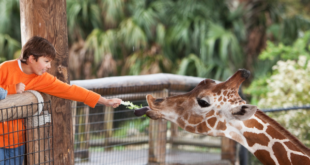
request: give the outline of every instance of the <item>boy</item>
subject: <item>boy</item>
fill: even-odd
[[[22,93],[27,90],[34,90],[38,91],[62,98],[83,102],[93,108],[97,103],[106,105],[107,106],[112,106],[115,108],[119,106],[122,100],[117,98],[111,99],[105,99],[98,94],[75,85],[69,85],[59,80],[46,71],[51,68],[51,62],[56,56],[56,51],[52,44],[47,40],[36,36],[29,39],[22,49],[22,57],[17,60],[6,61],[0,65],[0,88],[3,88],[9,96],[11,94]],[[5,122],[0,122],[0,165],[4,163],[17,165],[22,164],[25,147],[24,143],[25,135],[24,129],[25,131],[24,118]],[[5,160],[11,157],[15,159]]]

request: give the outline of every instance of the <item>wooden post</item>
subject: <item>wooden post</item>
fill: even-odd
[[[159,119],[161,120],[150,120],[149,129],[149,155],[148,159],[149,163],[161,163],[159,164],[165,163],[166,151],[166,145],[167,125],[167,121],[163,119]],[[154,97],[159,98],[168,97],[168,90],[166,89],[161,92],[155,93],[153,95]]]
[[[77,137],[78,141],[80,142],[78,146],[77,144],[77,148],[75,156],[81,158],[82,162],[90,160],[89,159],[89,138],[90,126],[88,121],[89,117],[89,107],[86,105],[84,105],[83,109],[80,109],[78,113],[79,114],[78,121],[78,131],[79,135]]]
[[[34,108],[34,112],[28,114],[26,121],[27,130],[26,131],[26,139],[27,143],[26,146],[27,158],[25,159],[27,164],[50,164],[49,160],[52,160],[50,150],[48,150],[52,148],[51,146],[49,137],[51,136],[50,127],[50,123],[48,123],[41,125],[39,124],[39,116],[33,114],[38,111],[37,106],[32,108]],[[49,109],[50,105],[48,102],[50,101],[50,97],[48,95],[41,93],[45,103],[43,109],[43,110],[40,115],[40,117],[43,117],[44,115],[48,115],[48,112],[44,110]],[[47,119],[43,119],[44,122],[49,122],[49,120]],[[37,124],[39,125],[34,125]]]
[[[108,107],[104,106],[104,132],[105,130],[104,135],[105,138],[104,143],[105,151],[109,151],[113,149],[110,147],[109,146],[109,141],[112,136],[113,130],[113,126],[114,108],[112,107]]]
[[[224,160],[229,160],[232,164],[236,164],[235,163],[237,159],[236,158],[236,142],[228,138],[224,137],[222,137],[221,152],[221,159]]]
[[[26,138],[28,143],[26,148],[27,156],[27,165],[36,164],[46,164],[46,165],[50,164],[49,160],[53,160],[53,158],[51,158],[51,155],[48,149],[52,148],[49,142],[48,135],[50,135],[49,129],[50,125],[48,122],[47,124],[37,127],[32,127],[28,125],[30,124],[27,125]],[[30,120],[28,120],[28,122],[33,122]]]
[[[174,123],[171,122],[171,128],[170,126],[171,135],[170,139],[171,147],[172,150],[176,150],[178,149],[176,144],[174,144],[174,138],[175,140],[178,136],[178,125]]]
[[[40,36],[45,38],[52,43],[57,51],[56,59],[53,61],[51,70],[49,72],[60,80],[66,83],[69,83],[67,68],[68,68],[68,45],[67,28],[66,5],[66,0],[20,0],[20,11],[21,27],[22,45],[24,45],[31,36]],[[71,104],[69,100],[60,99],[56,97],[52,97],[52,106],[53,140],[53,156],[54,164],[61,165],[74,165],[74,156],[72,124],[72,119]]]
[[[77,144],[75,144],[76,136],[76,127],[77,121],[76,123],[77,108],[77,103],[76,101],[72,101],[71,108],[72,106],[72,117],[73,133],[73,143],[74,151],[76,151],[77,147]],[[74,156],[76,159],[78,152],[74,152]]]
[[[72,101],[71,108],[72,106],[72,116],[73,130],[73,143],[75,140],[75,134],[76,120],[76,116],[77,106],[77,102],[76,101]]]

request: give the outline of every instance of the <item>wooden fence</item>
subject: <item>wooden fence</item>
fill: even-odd
[[[151,75],[132,76],[112,77],[89,80],[81,80],[71,81],[71,84],[77,85],[96,92],[100,94],[104,97],[114,98],[115,97],[120,98],[126,101],[130,101],[145,100],[146,94],[151,94],[155,97],[166,97],[184,93],[190,91],[205,78],[200,78],[188,76],[184,76],[169,74],[155,74]],[[140,140],[134,142],[137,144],[148,143],[149,147],[148,162],[161,163],[165,163],[166,151],[166,144],[179,145],[191,145],[213,147],[222,149],[222,158],[233,162],[237,162],[236,151],[236,146],[235,142],[225,138],[222,138],[222,142],[218,143],[213,141],[209,142],[200,142],[194,139],[188,140],[177,136],[178,126],[172,123],[170,129],[172,134],[170,139],[166,139],[167,135],[167,121],[163,120],[150,120],[149,133],[148,137],[139,138]],[[119,139],[111,138],[112,135],[111,130],[113,130],[113,108],[108,108],[104,107],[105,114],[103,123],[105,123],[105,138],[111,140],[100,141],[93,144],[89,137],[85,135],[84,140],[90,143],[83,145],[88,147],[95,146],[107,146],[115,144],[121,144],[132,139]],[[82,148],[77,154],[86,160],[89,153],[87,148]],[[75,108],[72,113],[76,114]],[[84,124],[89,126],[89,123]],[[227,146],[222,148],[221,146]],[[83,120],[86,121],[90,120]]]
[[[85,80],[71,81],[71,84],[77,85],[96,92],[105,97],[111,98],[115,97],[130,101],[141,100],[145,100],[146,94],[151,94],[155,97],[166,97],[187,92],[194,88],[203,78],[165,74],[153,74],[155,75],[133,76],[113,77],[90,80]],[[163,120],[150,120],[148,137],[141,139],[139,143],[147,143],[149,147],[148,158],[148,163],[164,163],[166,158],[166,144],[179,145],[192,145],[216,147],[220,147],[230,143],[233,143],[232,147],[222,147],[222,158],[227,159],[232,162],[236,162],[236,156],[235,143],[227,140],[223,138],[222,143],[207,143],[203,144],[196,140],[187,141],[178,136],[178,130],[176,125],[171,124],[170,131],[172,135],[170,139],[166,139],[167,135],[167,121]],[[64,138],[52,135],[55,130],[60,129],[52,121],[56,120],[49,119],[51,123],[47,123],[43,126],[39,126],[31,130],[28,123],[27,128],[27,135],[34,135],[32,136],[27,136],[26,147],[26,151],[27,155],[26,160],[26,164],[41,164],[53,162],[55,163],[64,159],[64,158],[55,153],[60,144],[52,142],[56,142]],[[27,117],[30,121],[36,112],[37,107],[39,102],[33,94],[27,92],[22,94],[10,95],[4,100],[0,101],[0,108],[3,114],[7,108],[11,108],[5,116],[1,121],[6,121],[14,119],[21,119]],[[79,146],[75,156],[87,158],[89,149],[93,144],[89,138],[89,134],[83,134],[79,140],[84,141]],[[88,120],[89,107],[85,106],[82,111],[76,111],[77,103],[73,101],[72,105],[73,109],[73,116],[78,116],[81,112],[87,116],[84,120],[85,123],[83,127],[73,127],[73,133],[78,132],[89,132]],[[105,130],[112,130],[113,124],[113,108],[104,107],[105,115],[103,121]],[[127,139],[109,139],[112,135],[111,131],[105,131],[105,140],[98,144],[104,146],[120,143]],[[45,102],[50,102],[50,96],[42,94]],[[45,113],[42,111],[40,115],[52,114],[51,118],[54,118],[53,113],[49,111]],[[31,113],[27,112],[30,104],[32,108]],[[79,121],[77,118],[72,120],[74,122]],[[54,104],[45,104],[46,106]],[[77,123],[73,123],[75,126]],[[51,110],[47,107],[46,109]]]
[[[25,154],[21,155],[16,155],[12,156],[6,160],[0,160],[0,164],[5,163],[3,164],[11,163],[17,159],[24,160],[24,163],[28,165],[39,164],[54,164],[53,152],[52,135],[53,126],[51,123],[52,118],[50,105],[50,98],[48,95],[44,94],[34,91],[28,91],[24,93],[12,95],[8,95],[6,99],[0,101],[0,121],[2,126],[0,137],[8,139],[8,143],[4,142],[4,148],[10,148],[16,144],[25,146]],[[18,138],[23,138],[23,139],[14,140],[14,135],[20,135],[21,133],[23,137],[18,136]],[[12,137],[15,142],[14,145],[11,141]],[[17,130],[15,129],[17,126]],[[20,121],[21,123],[17,122]]]

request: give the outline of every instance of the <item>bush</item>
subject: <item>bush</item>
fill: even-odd
[[[258,103],[258,107],[263,108],[274,108],[285,107],[300,106],[310,104],[310,61],[304,56],[299,56],[298,61],[289,60],[285,61],[280,61],[273,67],[274,73],[267,81],[267,87],[268,91],[265,96],[261,97]],[[273,118],[286,128],[306,145],[310,147],[310,132],[308,131],[310,124],[310,111],[304,110],[299,110],[295,111],[289,111],[273,113],[267,114]]]
[[[286,66],[285,60],[286,62],[288,60],[292,62],[291,60],[297,61],[301,55],[302,56],[303,56],[301,60],[305,60],[310,59],[310,30],[303,35],[304,36],[299,38],[290,46],[285,46],[285,45],[281,43],[277,45],[271,42],[268,42],[266,50],[265,50],[259,55],[259,59],[263,61],[270,62],[274,61],[274,63],[277,63],[277,61],[282,61],[276,65],[280,65],[283,61]],[[271,71],[269,73],[261,75],[261,76],[256,78],[247,89],[244,90],[244,93],[250,96],[251,105],[252,104],[257,105],[259,100],[266,97],[267,93],[272,89],[269,89],[267,84],[267,80],[270,80],[272,76],[277,75],[279,71],[276,69],[269,68],[267,69]],[[262,67],[266,67],[267,66],[261,65],[260,68]],[[299,67],[299,71],[303,69]],[[291,67],[293,67],[292,64]]]

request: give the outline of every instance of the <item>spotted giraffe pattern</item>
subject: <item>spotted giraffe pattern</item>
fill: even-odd
[[[238,89],[241,84],[248,76],[247,71],[243,70],[239,70],[230,78],[226,81],[221,83],[215,83],[213,80],[207,79],[203,81],[194,89],[190,92],[183,95],[174,96],[161,99],[156,99],[149,95],[146,97],[151,110],[146,113],[150,118],[155,119],[163,118],[178,124],[182,128],[189,132],[214,136],[222,136],[230,138],[238,142],[247,148],[252,153],[263,163],[267,165],[286,165],[291,164],[295,165],[306,164],[310,164],[310,151],[292,135],[276,122],[257,109],[255,106],[249,105],[238,96]]]

